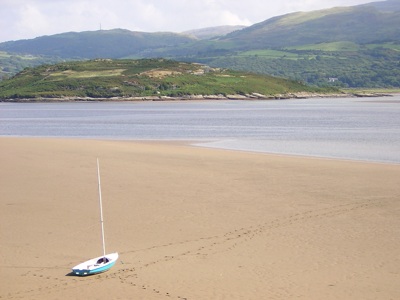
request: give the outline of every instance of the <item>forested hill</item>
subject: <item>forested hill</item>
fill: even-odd
[[[22,71],[11,79],[0,82],[0,99],[26,99],[39,100],[43,98],[59,99],[64,100],[89,98],[94,99],[104,98],[111,99],[168,99],[169,97],[190,99],[215,98],[251,98],[290,97],[290,94],[307,93],[327,93],[327,90],[309,87],[298,82],[262,75],[211,68],[205,65],[184,63],[169,60],[159,59],[125,60],[98,59],[80,62],[69,62],[53,65],[46,65]]]

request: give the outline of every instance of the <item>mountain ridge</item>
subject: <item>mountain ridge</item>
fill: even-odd
[[[167,32],[149,33],[145,32],[131,31],[124,29],[105,30],[61,33],[55,35],[38,37],[30,40],[24,40],[0,43],[0,50],[18,53],[28,53],[36,55],[47,55],[58,56],[62,58],[79,58],[86,59],[102,57],[107,58],[120,58],[147,49],[166,47],[172,47],[194,41],[194,39],[186,35]]]
[[[309,12],[298,12],[274,17],[238,30],[230,26],[226,35],[221,35],[221,27],[200,29],[181,33],[160,32],[156,33],[136,32],[123,29],[64,33],[32,39],[0,43],[0,51],[8,52],[2,56],[0,52],[0,76],[11,76],[26,66],[34,66],[34,60],[26,55],[38,56],[38,63],[50,61],[105,58],[154,58],[161,57],[183,61],[203,63],[213,66],[254,72],[294,79],[317,85],[334,84],[343,87],[373,87],[400,86],[400,73],[392,68],[400,63],[400,0],[389,0],[347,7],[339,7]],[[335,77],[339,80],[329,80]]]
[[[297,12],[275,17],[253,25],[242,30],[231,33],[220,39],[222,41],[233,40],[239,44],[246,45],[251,42],[251,49],[262,48],[297,46],[312,43],[316,44],[318,43],[338,41],[351,41],[359,43],[372,43],[378,40],[393,41],[400,41],[400,32],[396,29],[400,27],[400,1],[393,1],[393,0],[384,5],[367,4],[349,7],[339,7],[309,12]],[[394,10],[387,11],[389,6]]]
[[[381,2],[377,2],[347,7],[338,7],[308,12],[297,12],[273,17],[261,22],[246,27],[238,26],[221,26],[196,29],[180,33],[168,32],[143,32],[118,29],[62,33],[38,37],[31,39],[4,42],[0,44],[0,51],[6,51],[16,53],[28,53],[38,55],[59,56],[65,58],[86,58],[90,59],[102,57],[107,58],[121,58],[129,56],[140,55],[153,49],[172,48],[178,48],[192,43],[197,46],[196,40],[213,38],[217,42],[231,42],[232,49],[250,49],[280,47],[337,41],[351,41],[359,43],[371,43],[378,40],[393,41],[400,41],[400,13],[400,0],[388,0]],[[120,47],[113,47],[117,41]],[[102,49],[92,49],[95,47],[102,47]],[[218,48],[218,44],[214,43],[214,47]]]

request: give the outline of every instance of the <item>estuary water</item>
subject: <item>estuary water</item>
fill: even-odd
[[[144,102],[81,102],[59,103],[0,103],[0,136],[39,137],[58,137],[133,140],[183,140],[197,146],[259,152],[358,160],[391,163],[400,163],[400,95],[396,96],[379,98],[353,98],[255,101],[196,101]]]

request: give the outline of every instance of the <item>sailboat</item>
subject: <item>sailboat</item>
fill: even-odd
[[[104,272],[108,270],[113,266],[114,266],[118,258],[118,253],[112,253],[106,255],[105,247],[104,226],[103,216],[102,201],[101,187],[100,176],[99,159],[97,157],[97,164],[98,186],[99,201],[100,211],[100,218],[102,238],[103,255],[89,260],[79,264],[72,268],[73,274],[80,276],[84,276],[96,274]]]

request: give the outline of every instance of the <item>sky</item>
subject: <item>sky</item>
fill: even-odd
[[[299,11],[309,11],[340,6],[351,6],[371,2],[375,0],[0,0],[0,42],[34,38],[40,36],[68,32],[93,31],[101,29],[105,30],[119,28],[135,31],[154,32],[166,31],[179,32],[195,29],[225,25],[251,25],[268,19],[272,17]]]

